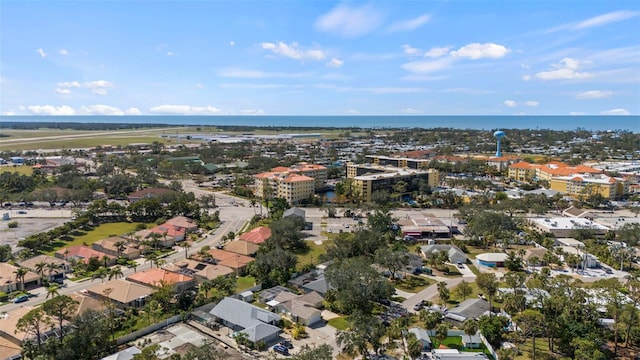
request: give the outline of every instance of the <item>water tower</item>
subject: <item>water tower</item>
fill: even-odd
[[[493,135],[496,138],[497,142],[497,146],[496,157],[502,157],[501,148],[501,139],[505,137],[506,135],[503,131],[499,130],[497,131],[495,131]]]

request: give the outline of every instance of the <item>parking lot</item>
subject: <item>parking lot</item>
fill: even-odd
[[[0,222],[0,245],[10,245],[14,251],[19,240],[33,234],[50,230],[70,220],[72,210],[59,210],[29,209],[27,210],[1,210],[2,214],[8,213],[11,220],[5,220]],[[8,223],[16,221],[19,225],[15,228],[9,228]],[[24,211],[24,214],[19,214],[20,211]]]

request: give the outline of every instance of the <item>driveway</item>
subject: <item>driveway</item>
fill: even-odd
[[[413,309],[415,305],[423,300],[429,300],[433,298],[438,296],[438,292],[437,283],[432,285],[415,294],[415,295],[405,300],[402,304],[408,311],[414,313],[418,313]],[[470,282],[475,281],[475,276],[472,272],[473,277],[467,276],[453,278],[433,277],[427,277],[433,280],[439,281],[443,281],[447,284],[447,288],[451,290],[453,288],[459,284],[463,280]]]

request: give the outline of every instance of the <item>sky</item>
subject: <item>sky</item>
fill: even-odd
[[[640,115],[640,1],[587,0],[417,1],[248,1],[137,1],[115,0],[35,1],[3,0],[0,6],[0,115],[437,115]]]

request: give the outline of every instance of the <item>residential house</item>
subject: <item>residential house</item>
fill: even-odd
[[[322,320],[320,306],[321,308],[323,298],[316,292],[311,292],[301,295],[293,294],[289,292],[282,292],[266,304],[270,306],[277,312],[283,314],[290,318],[293,322],[297,322],[308,326],[312,325]]]
[[[478,299],[468,299],[459,304],[455,307],[449,310],[444,316],[445,320],[451,323],[456,326],[460,326],[465,320],[470,319],[477,319],[481,316],[488,313],[490,311],[489,304],[486,300],[477,298]]]
[[[482,341],[480,336],[478,335],[469,335],[463,334],[462,337],[462,342],[463,346],[467,349],[477,349],[481,348]]]
[[[418,342],[421,343],[423,352],[428,351],[432,349],[432,342],[428,333],[425,329],[416,327],[408,329],[408,332],[413,334],[415,335]]]
[[[15,348],[15,345],[20,346],[22,345],[24,340],[30,336],[27,333],[17,329],[17,324],[20,318],[21,318],[34,308],[27,306],[22,306],[13,310],[5,312],[0,317],[0,339],[4,339],[5,346],[8,348]]]
[[[119,257],[123,257],[131,260],[139,258],[142,255],[138,247],[137,249],[138,244],[135,244],[135,247],[131,244],[125,239],[121,237],[110,237],[105,239],[99,240],[93,243],[92,246],[93,249],[113,256]]]
[[[270,228],[264,226],[260,226],[253,229],[240,235],[238,240],[240,240],[259,245],[265,242],[269,238],[271,237],[272,233]]]
[[[467,257],[461,249],[454,245],[446,244],[433,244],[420,247],[420,250],[423,257],[428,258],[434,253],[439,252],[446,252],[451,263],[466,263]]]
[[[55,264],[56,268],[51,270],[51,274],[49,268],[44,268],[44,275],[48,276],[50,275],[53,279],[64,278],[64,274],[66,274],[72,271],[71,263],[62,259],[42,254],[28,259],[19,261],[19,265],[28,269],[35,273],[39,272],[37,264],[43,263],[48,264]]]
[[[179,292],[187,290],[195,287],[195,282],[194,277],[162,269],[156,268],[152,268],[147,270],[135,273],[127,277],[127,280],[133,282],[146,286],[157,288],[167,285],[171,285],[175,291]]]
[[[183,259],[170,264],[165,265],[163,268],[170,271],[194,277],[197,284],[200,284],[206,281],[215,279],[221,276],[226,276],[234,273],[233,269],[223,265],[204,263],[189,259]]]
[[[73,262],[74,261],[80,261],[88,264],[90,258],[96,258],[102,264],[108,266],[114,265],[116,261],[116,257],[105,253],[100,251],[95,250],[87,246],[81,245],[76,245],[58,250],[55,254],[56,257],[62,259]]]
[[[215,306],[210,312],[221,324],[232,329],[234,331],[241,332],[247,334],[247,339],[253,343],[261,341],[268,344],[276,339],[281,331],[279,327],[275,326],[281,317],[278,315],[258,307],[237,299],[226,297]]]
[[[250,242],[240,240],[236,240],[228,243],[224,245],[224,250],[245,256],[249,256],[254,257],[257,252],[260,246]]]
[[[263,304],[267,304],[269,302],[273,300],[282,293],[287,293],[291,296],[295,297],[297,295],[287,288],[279,285],[270,288],[262,290],[258,296],[258,301]]]
[[[432,349],[431,359],[434,360],[483,360],[488,359],[484,353],[480,352],[461,352],[456,349]]]
[[[526,249],[523,259],[528,265],[532,266],[536,266],[543,265],[544,263],[543,259],[545,255],[548,251],[545,247],[538,247],[534,248]]]
[[[22,358],[21,355],[22,349],[20,345],[14,343],[7,339],[0,337],[0,360],[17,360]]]
[[[305,292],[310,292],[314,291],[324,296],[328,290],[332,289],[331,285],[327,282],[323,272],[317,270],[313,270],[305,274],[303,274],[293,279],[289,280],[288,284],[293,287]]]
[[[186,233],[190,233],[195,232],[198,228],[197,222],[187,217],[183,216],[177,216],[168,220],[164,223],[165,225],[172,226],[175,228],[184,229]]]
[[[133,360],[135,355],[137,354],[141,354],[142,352],[138,347],[132,346],[120,351],[116,353],[103,358],[100,360]]]
[[[119,279],[93,285],[87,289],[87,293],[92,296],[102,299],[109,299],[119,308],[133,307],[138,308],[142,307],[146,303],[146,299],[155,291],[150,287],[122,279]]]
[[[16,273],[19,267],[6,263],[0,263],[0,292],[9,293],[20,289],[22,285],[22,281],[24,281],[24,285],[25,289],[31,289],[40,285],[41,279],[37,273],[31,271],[27,271],[24,277],[24,280],[16,278]]]
[[[297,216],[305,220],[306,214],[304,210],[295,206],[284,211],[283,215],[281,216],[284,218],[293,216]]]
[[[219,249],[212,249],[207,252],[217,263],[219,265],[223,265],[229,267],[234,270],[235,273],[238,274],[242,273],[248,264],[255,260],[253,258],[228,251],[223,250]]]
[[[146,229],[138,231],[134,234],[135,238],[143,239],[149,241],[155,238],[157,242],[156,246],[167,248],[174,246],[178,242],[184,240],[186,235],[185,230],[179,228],[175,228],[164,224],[161,224],[149,229]]]

